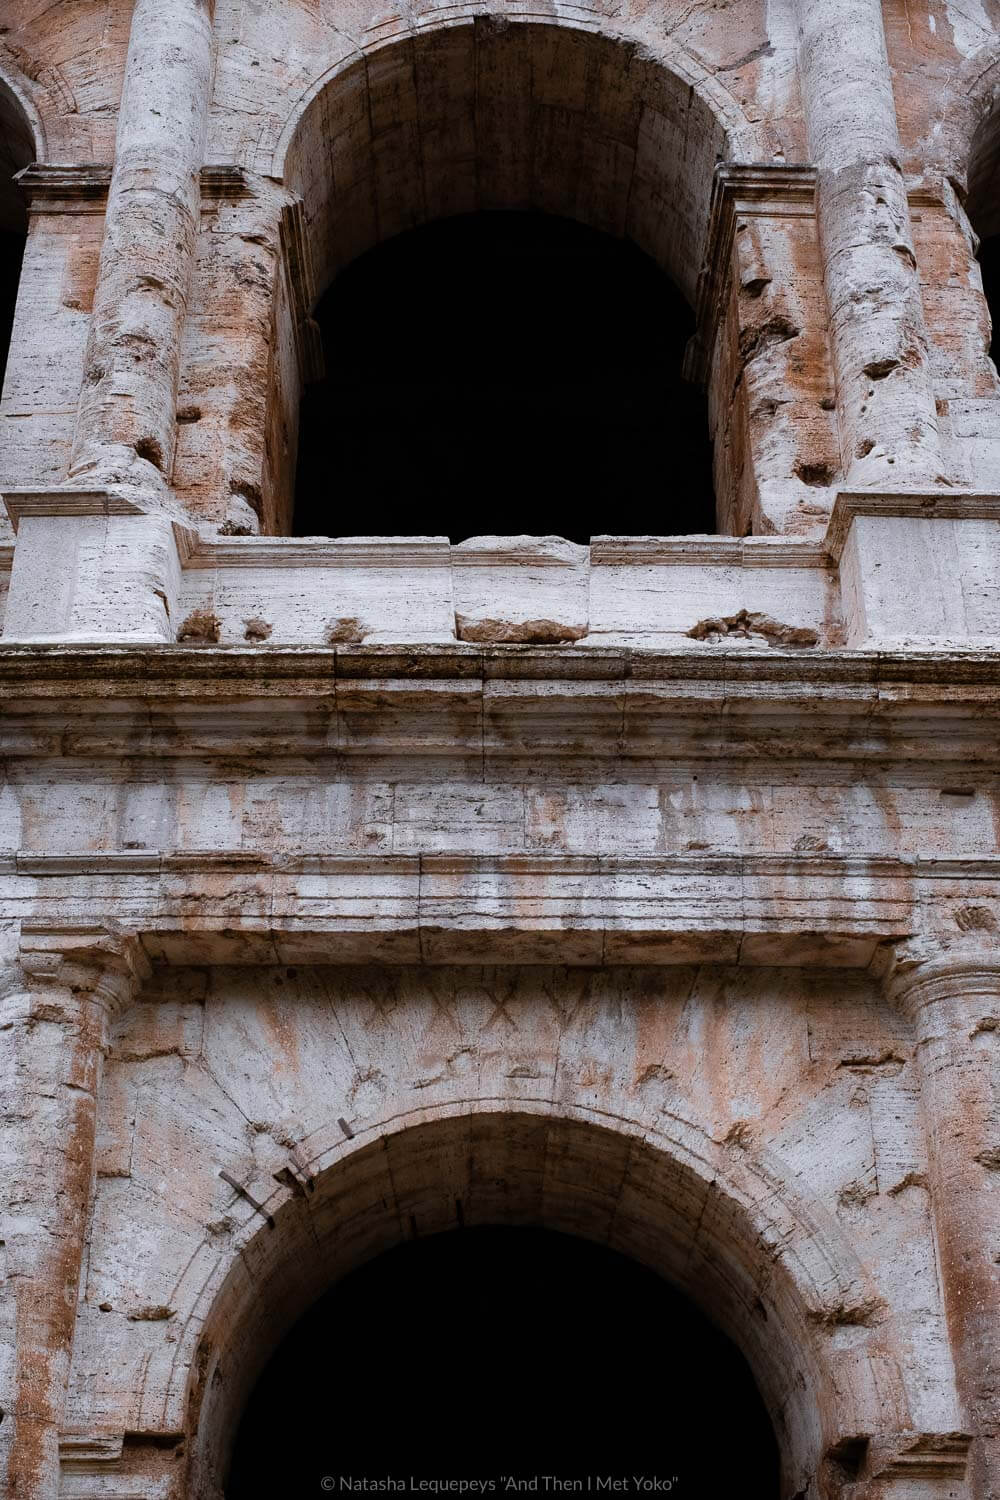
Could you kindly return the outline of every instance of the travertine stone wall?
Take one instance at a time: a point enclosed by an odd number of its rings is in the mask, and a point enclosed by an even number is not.
[[[221,1500],[231,1437],[255,1374],[292,1319],[348,1267],[405,1237],[475,1222],[541,1223],[608,1241],[663,1271],[726,1328],[748,1357],[776,1426],[784,1500],[997,1500],[1000,1100],[1000,401],[975,236],[994,233],[1000,110],[1000,5],[993,0],[660,0],[615,14],[586,4],[383,7],[366,0],[5,3],[0,18],[0,163],[21,170],[0,217],[28,233],[1,406],[0,711],[0,1474],[15,1500]],[[315,300],[355,255],[415,223],[483,207],[546,209],[634,239],[677,282],[697,318],[685,369],[704,386],[714,440],[718,536],[663,537],[672,454],[644,537],[614,536],[614,494],[590,544],[505,535],[502,515],[458,547],[437,536],[350,536],[373,512],[330,482],[330,537],[291,538],[299,396],[320,367]]]

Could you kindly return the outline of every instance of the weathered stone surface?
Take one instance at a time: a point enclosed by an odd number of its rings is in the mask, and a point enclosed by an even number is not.
[[[256,1373],[292,1320],[339,1275],[408,1234],[488,1222],[539,1224],[603,1240],[651,1264],[705,1306],[747,1355],[776,1425],[786,1500],[994,1500],[1000,1490],[997,1421],[1000,966],[1000,401],[976,241],[1000,228],[1000,11],[968,0],[660,0],[619,13],[597,6],[380,8],[367,0],[10,4],[0,18],[0,165],[21,187],[0,189],[0,224],[28,234],[0,409],[2,648],[0,652],[0,1473],[16,1500],[220,1500],[230,1440]],[[589,544],[502,535],[502,515],[458,546],[437,535],[291,537],[298,403],[321,358],[311,313],[331,278],[361,252],[411,225],[474,209],[540,208],[634,240],[673,278],[695,311],[686,371],[704,385],[714,443],[718,536],[664,537],[675,455],[666,450],[647,536],[617,536],[614,492]],[[390,526],[367,496],[339,494],[330,454],[330,529]]]

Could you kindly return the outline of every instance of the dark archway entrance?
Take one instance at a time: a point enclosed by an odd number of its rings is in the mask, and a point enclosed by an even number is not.
[[[994,113],[982,122],[974,136],[968,170],[968,189],[965,205],[972,227],[980,239],[978,258],[982,277],[983,288],[993,324],[992,340],[989,352],[995,364],[1000,356],[1000,198],[997,191],[1000,186],[1000,114]]]
[[[5,371],[12,329],[27,229],[27,213],[24,201],[14,175],[33,161],[35,154],[31,132],[18,103],[4,85],[0,84],[0,381]]]
[[[744,1500],[777,1500],[779,1454],[764,1406],[741,1353],[691,1303],[654,1272],[603,1246],[549,1230],[480,1227],[418,1239],[383,1254],[346,1277],[295,1326],[265,1369],[247,1405],[236,1444],[226,1500],[265,1495],[312,1496],[326,1489],[348,1494],[340,1476],[374,1483],[396,1475],[404,1480],[492,1479],[497,1497],[507,1493],[502,1476],[538,1482],[528,1493],[588,1493],[614,1495],[739,1496]],[[664,1486],[643,1491],[634,1481],[640,1474]],[[624,1487],[598,1489],[598,1478],[625,1482]],[[569,1482],[562,1492],[545,1475]]]
[[[709,533],[716,528],[705,398],[682,375],[684,351],[695,324],[686,301],[656,264],[629,242],[565,219],[539,213],[493,211],[448,218],[398,236],[369,251],[338,276],[318,306],[328,376],[307,390],[302,405],[294,529],[296,535],[446,534],[455,542],[479,534],[556,534],[585,544],[593,533]]]

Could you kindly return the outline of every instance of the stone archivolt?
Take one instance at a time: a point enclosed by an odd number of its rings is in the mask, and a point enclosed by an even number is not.
[[[6,601],[0,649],[3,1159],[0,1450],[8,1492],[22,1500],[132,1495],[219,1500],[234,1428],[258,1369],[297,1315],[339,1275],[415,1226],[525,1221],[602,1239],[655,1266],[705,1306],[746,1353],[776,1426],[785,1500],[985,1500],[999,1493],[997,1336],[1000,1317],[1000,860],[997,848],[1000,399],[976,254],[996,169],[997,34],[987,8],[909,0],[905,21],[873,0],[653,5],[618,23],[590,8],[376,11],[362,0],[213,7],[201,0],[8,8],[0,44],[0,159],[17,170],[29,228],[0,414]],[[298,398],[323,358],[311,313],[336,271],[383,238],[448,213],[527,206],[633,238],[684,291],[698,319],[687,371],[705,387],[714,444],[719,536],[554,538],[290,537]],[[353,525],[358,498],[333,495],[331,532]]]

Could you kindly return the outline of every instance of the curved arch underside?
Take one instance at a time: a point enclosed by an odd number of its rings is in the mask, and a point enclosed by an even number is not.
[[[27,215],[24,203],[14,179],[15,174],[37,158],[33,133],[20,103],[12,91],[0,79],[0,235],[17,234],[23,235],[27,225]]]
[[[601,1242],[654,1270],[703,1309],[741,1349],[757,1380],[782,1451],[783,1491],[792,1493],[816,1466],[825,1445],[848,1417],[841,1406],[853,1396],[830,1371],[839,1358],[817,1298],[833,1296],[838,1310],[863,1292],[849,1284],[861,1269],[836,1258],[817,1225],[808,1226],[812,1238],[799,1246],[787,1206],[763,1196],[756,1216],[743,1196],[724,1185],[712,1163],[669,1152],[617,1125],[556,1115],[549,1108],[508,1112],[483,1105],[482,1112],[450,1114],[417,1122],[355,1147],[315,1179],[314,1193],[289,1199],[275,1215],[275,1228],[259,1230],[232,1267],[201,1332],[188,1426],[199,1429],[192,1493],[212,1493],[220,1483],[244,1405],[264,1364],[290,1328],[341,1276],[417,1234],[427,1236],[465,1225],[533,1226]],[[856,1377],[870,1359],[868,1317],[859,1313],[850,1330],[851,1364]],[[892,1363],[883,1353],[883,1381]]]
[[[490,15],[396,41],[340,70],[316,93],[303,112],[284,160],[285,182],[304,199],[317,294],[322,292],[339,270],[364,251],[397,233],[435,219],[487,209],[530,209],[576,219],[602,231],[632,239],[664,269],[693,304],[701,265],[714,166],[729,154],[726,130],[698,89],[631,43],[548,23],[502,23]]]

